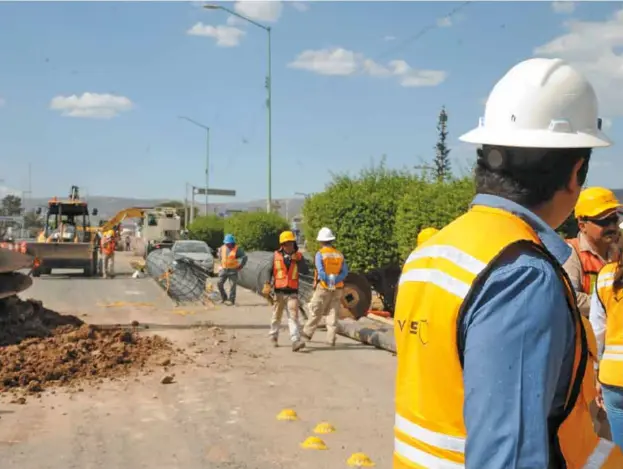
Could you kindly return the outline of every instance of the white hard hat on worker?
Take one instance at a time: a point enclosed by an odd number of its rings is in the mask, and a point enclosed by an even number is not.
[[[330,242],[336,240],[335,236],[330,228],[324,227],[319,230],[316,240],[320,242]]]
[[[471,143],[495,146],[533,148],[587,148],[608,147],[613,143],[601,131],[601,121],[597,116],[598,105],[596,95],[592,86],[577,70],[561,59],[534,58],[521,62],[511,69],[494,87],[487,100],[484,117],[481,117],[477,128],[461,136],[460,140]]]

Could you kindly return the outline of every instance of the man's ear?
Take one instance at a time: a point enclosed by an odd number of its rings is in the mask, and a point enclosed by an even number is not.
[[[586,178],[586,174],[579,174],[585,172],[585,167],[584,169],[585,162],[584,158],[580,158],[574,165],[571,174],[570,178],[567,185],[567,190],[572,193],[578,192],[581,190]]]

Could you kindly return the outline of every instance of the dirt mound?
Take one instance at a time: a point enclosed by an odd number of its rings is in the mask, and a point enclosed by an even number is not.
[[[0,305],[0,368],[0,391],[22,390],[35,395],[50,386],[64,386],[76,384],[84,380],[118,377],[134,370],[140,370],[164,356],[171,356],[174,352],[171,342],[159,336],[140,336],[135,331],[118,328],[103,328],[85,324],[75,316],[64,316],[42,307],[41,303],[30,301],[24,302],[16,298],[7,304],[3,301]]]

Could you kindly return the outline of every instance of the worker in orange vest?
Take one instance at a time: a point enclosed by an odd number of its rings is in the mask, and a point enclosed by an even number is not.
[[[247,257],[242,248],[237,245],[234,236],[226,233],[223,244],[219,250],[220,266],[221,267],[218,273],[219,278],[217,285],[223,303],[229,301],[231,305],[235,305],[236,297],[236,292],[238,276],[238,272],[243,268],[247,261]],[[229,299],[228,299],[224,286],[229,279],[230,285]]]
[[[311,339],[322,317],[326,315],[327,343],[335,347],[338,321],[345,280],[348,274],[348,267],[343,255],[333,244],[336,238],[331,229],[324,227],[318,231],[317,240],[320,244],[320,248],[315,257],[314,292],[309,305],[310,315],[300,335],[307,340]]]
[[[622,207],[612,191],[601,187],[589,187],[581,192],[575,208],[575,216],[578,221],[579,233],[577,237],[566,241],[573,249],[572,254],[563,266],[569,276],[576,293],[580,310],[584,316],[588,317],[590,306],[590,298],[597,274],[607,262],[618,260],[620,252],[618,244],[620,234],[618,210]]]
[[[102,257],[102,274],[103,278],[114,277],[114,260],[116,244],[116,239],[113,230],[109,230],[104,233],[101,239],[101,250],[100,250]]]
[[[264,285],[264,295],[274,290],[274,298],[273,311],[269,335],[274,347],[278,347],[278,336],[284,309],[287,315],[292,349],[295,353],[305,347],[305,343],[301,340],[298,316],[299,312],[299,274],[307,271],[305,262],[302,255],[298,250],[295,234],[291,231],[285,231],[280,234],[279,240],[280,248],[274,252],[273,267],[271,274],[271,282]]]

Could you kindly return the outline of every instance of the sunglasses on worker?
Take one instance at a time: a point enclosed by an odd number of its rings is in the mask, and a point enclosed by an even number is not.
[[[590,218],[586,218],[585,221],[590,222],[601,227],[605,227],[614,224],[620,224],[620,217],[619,213],[615,212],[613,214],[603,218],[598,219]]]

